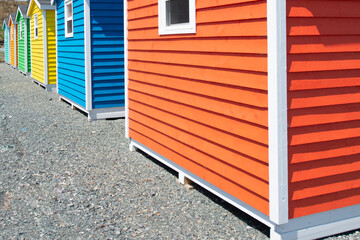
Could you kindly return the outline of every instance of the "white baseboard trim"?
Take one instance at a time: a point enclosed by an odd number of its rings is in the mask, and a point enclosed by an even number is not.
[[[105,108],[88,110],[71,100],[61,95],[60,96],[60,100],[68,103],[72,106],[73,110],[74,108],[79,109],[79,110],[88,114],[88,119],[89,121],[100,120],[116,118],[120,118],[125,117],[125,107],[121,107]]]
[[[33,82],[43,87],[46,91],[51,92],[56,92],[56,84],[49,84],[47,85],[35,79],[32,79]]]
[[[352,206],[324,212],[307,216],[294,219],[290,219],[288,223],[282,225],[278,225],[271,221],[268,216],[222,190],[204,180],[168,159],[135,140],[130,138],[129,150],[134,151],[138,149],[146,153],[179,173],[179,177],[185,177],[217,196],[271,228],[270,235],[271,240],[309,240],[333,235],[353,230],[360,229],[360,204]]]

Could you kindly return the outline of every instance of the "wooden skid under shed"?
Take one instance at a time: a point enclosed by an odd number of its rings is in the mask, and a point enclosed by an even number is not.
[[[278,225],[271,221],[269,217],[247,204],[229,194],[206,181],[173,162],[133,139],[130,139],[130,143],[129,147],[130,151],[136,151],[137,149],[145,153],[159,161],[165,165],[178,172],[179,176],[179,182],[185,184],[188,182],[193,182],[229,203],[257,220],[270,227],[270,236],[271,240],[309,240],[329,236],[340,232],[344,232],[356,229],[360,226],[360,218],[359,214],[360,210],[360,205],[357,205],[311,215],[295,219],[290,219],[287,224]]]
[[[59,101],[65,102],[69,104],[73,110],[77,110],[81,112],[86,113],[88,117],[88,121],[99,120],[121,118],[125,117],[125,107],[107,108],[91,110],[87,110],[83,107],[67,98],[63,96],[60,96]]]
[[[34,79],[32,79],[33,82],[38,85],[45,89],[46,91],[51,92],[56,92],[56,85],[54,84],[50,85],[46,85]]]

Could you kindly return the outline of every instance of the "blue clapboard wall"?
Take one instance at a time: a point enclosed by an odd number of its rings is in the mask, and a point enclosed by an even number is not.
[[[57,0],[57,27],[58,71],[58,92],[65,97],[86,108],[85,85],[85,60],[84,27],[84,0],[73,0],[74,37],[65,38],[64,11],[64,0]]]
[[[92,97],[92,109],[119,107],[125,106],[124,71],[124,43],[123,20],[123,0],[90,0],[91,56],[91,65]],[[64,0],[56,0],[57,6],[58,62],[58,93],[86,109],[85,70],[84,7],[84,0],[73,0],[74,36],[69,38],[65,38],[64,11]]]
[[[91,26],[92,70],[92,90],[93,108],[95,109],[99,108],[120,107],[125,106],[124,71],[124,43],[123,20],[123,0],[90,0],[91,16]]]

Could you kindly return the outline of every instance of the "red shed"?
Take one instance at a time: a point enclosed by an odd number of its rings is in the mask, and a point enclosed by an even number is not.
[[[130,139],[130,149],[140,149],[179,172],[179,178],[183,182],[188,179],[207,189],[270,227],[272,239],[312,239],[360,228],[360,1],[341,0],[212,0],[126,0],[125,4],[126,42],[127,135]]]

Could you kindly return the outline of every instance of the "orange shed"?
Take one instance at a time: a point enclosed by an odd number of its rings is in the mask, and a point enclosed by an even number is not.
[[[360,1],[284,0],[226,0],[220,1],[198,0],[126,0],[125,4],[126,34],[126,127],[131,150],[140,149],[179,172],[180,182],[189,179],[217,195],[270,227],[272,239],[312,239],[360,228],[360,46]]]

